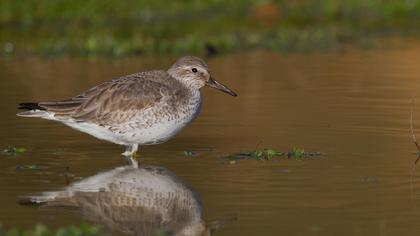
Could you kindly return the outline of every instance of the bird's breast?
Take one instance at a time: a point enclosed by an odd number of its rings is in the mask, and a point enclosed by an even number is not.
[[[165,101],[160,104],[143,111],[128,125],[128,131],[126,135],[133,139],[133,142],[141,144],[158,144],[166,141],[177,134],[186,126],[198,117],[202,104],[202,99],[199,91],[186,99],[180,100],[169,100]]]

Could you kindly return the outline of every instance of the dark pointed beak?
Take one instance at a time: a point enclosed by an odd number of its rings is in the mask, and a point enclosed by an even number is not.
[[[236,97],[237,95],[236,93],[224,85],[215,80],[211,77],[210,78],[205,84],[213,88],[217,89],[230,95]]]

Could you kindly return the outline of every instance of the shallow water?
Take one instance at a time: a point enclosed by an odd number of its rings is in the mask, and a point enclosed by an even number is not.
[[[142,164],[166,167],[200,193],[206,222],[237,217],[236,221],[226,225],[214,235],[412,235],[420,234],[420,189],[418,173],[411,182],[410,173],[416,150],[409,135],[409,124],[411,97],[419,98],[420,84],[420,45],[388,50],[354,51],[326,54],[297,54],[283,55],[257,52],[222,56],[209,60],[209,65],[215,78],[227,84],[239,94],[237,98],[206,88],[202,113],[198,119],[175,138],[165,144],[143,147],[140,153]],[[59,208],[41,208],[18,205],[19,196],[60,189],[67,186],[65,171],[69,168],[70,182],[126,164],[120,154],[123,150],[119,146],[100,141],[57,123],[43,120],[16,117],[16,103],[24,101],[61,99],[69,97],[110,78],[143,70],[169,67],[172,59],[76,59],[61,58],[57,59],[13,59],[0,61],[0,107],[2,111],[0,141],[2,148],[11,145],[26,147],[29,151],[17,157],[0,156],[0,220],[6,226],[30,227],[39,222],[55,227],[83,222],[78,212]],[[228,153],[251,150],[260,142],[260,146],[287,152],[296,147],[324,153],[321,158],[300,160],[292,159],[277,159],[270,161],[242,160],[230,166],[220,157]],[[17,165],[39,165],[42,170],[16,170]],[[200,154],[198,158],[185,157],[183,151],[195,151]],[[420,128],[420,106],[414,114],[414,121]]]

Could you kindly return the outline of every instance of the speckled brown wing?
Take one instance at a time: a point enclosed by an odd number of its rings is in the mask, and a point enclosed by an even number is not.
[[[164,71],[151,71],[134,74],[116,79],[97,86],[77,96],[70,99],[58,102],[47,102],[39,103],[39,105],[49,111],[54,112],[56,116],[72,118],[78,121],[92,122],[105,125],[122,123],[128,121],[142,110],[152,106],[160,102],[162,98],[170,96],[173,79]]]

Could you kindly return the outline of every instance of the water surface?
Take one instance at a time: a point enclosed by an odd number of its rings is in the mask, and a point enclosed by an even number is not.
[[[284,55],[259,52],[221,56],[208,61],[214,77],[228,85],[240,95],[234,98],[209,88],[204,88],[204,105],[200,117],[175,138],[165,144],[143,147],[140,152],[144,164],[165,167],[191,186],[200,194],[203,206],[203,219],[208,222],[233,217],[238,219],[224,227],[215,235],[414,235],[420,233],[420,187],[417,176],[411,183],[410,173],[416,150],[408,134],[411,100],[420,90],[420,45],[407,48],[388,50],[354,51],[325,54],[296,54]],[[72,182],[126,164],[120,155],[122,147],[101,141],[54,122],[16,117],[16,104],[23,101],[64,99],[111,78],[144,70],[169,67],[173,59],[89,59],[59,58],[55,59],[13,59],[0,61],[0,107],[2,114],[0,121],[0,146],[5,147],[9,145],[22,146],[29,150],[22,155],[15,157],[0,156],[0,221],[7,226],[30,227],[39,222],[54,227],[84,222],[77,211],[19,206],[18,196],[67,187],[68,181],[64,174],[67,168]],[[278,159],[270,161],[242,160],[231,166],[220,157],[233,152],[252,150],[260,142],[260,148],[267,147],[286,152],[296,147],[324,153],[322,158],[300,160],[290,159]],[[17,171],[16,166],[38,164],[42,170]],[[197,159],[183,156],[183,151],[195,151],[200,154]],[[414,120],[420,128],[420,106]]]

